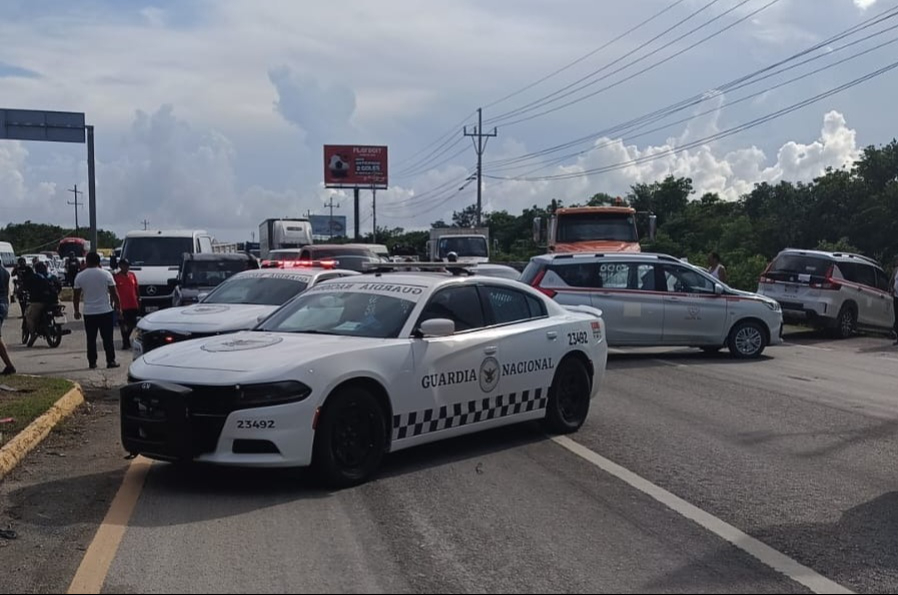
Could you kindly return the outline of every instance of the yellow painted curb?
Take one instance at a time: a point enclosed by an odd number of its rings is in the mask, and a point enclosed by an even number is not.
[[[58,423],[73,413],[84,401],[83,391],[79,384],[75,383],[73,387],[44,413],[33,421],[10,441],[0,449],[0,481],[13,470],[20,461],[32,450],[41,443]]]

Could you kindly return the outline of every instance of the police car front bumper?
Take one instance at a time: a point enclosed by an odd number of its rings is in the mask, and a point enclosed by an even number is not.
[[[122,446],[129,452],[164,461],[193,461],[224,465],[255,467],[283,467],[308,466],[311,462],[314,433],[315,405],[305,397],[297,401],[267,406],[248,405],[240,400],[241,390],[235,387],[191,386],[155,381],[135,381],[120,390]]]

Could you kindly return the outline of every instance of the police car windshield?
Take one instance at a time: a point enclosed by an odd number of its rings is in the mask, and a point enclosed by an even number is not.
[[[260,305],[279,306],[303,291],[307,288],[309,279],[301,276],[272,273],[263,276],[257,275],[231,278],[219,285],[204,299],[202,303]]]
[[[377,292],[347,291],[324,291],[316,293],[310,291],[284,307],[260,324],[257,330],[277,332],[327,334],[372,338],[397,338],[415,305],[414,301]]]

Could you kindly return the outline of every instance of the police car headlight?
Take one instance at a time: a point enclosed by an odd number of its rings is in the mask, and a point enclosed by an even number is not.
[[[282,404],[301,401],[307,398],[312,392],[310,387],[298,381],[284,381],[279,382],[249,385],[240,385],[236,387],[238,405],[256,407]]]

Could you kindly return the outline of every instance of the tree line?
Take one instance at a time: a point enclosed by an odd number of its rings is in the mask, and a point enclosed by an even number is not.
[[[890,272],[898,259],[898,140],[881,146],[868,146],[853,165],[838,170],[830,168],[822,175],[809,182],[761,183],[735,201],[723,200],[716,192],[697,196],[691,178],[670,176],[660,181],[633,185],[622,200],[639,211],[650,211],[657,215],[658,232],[653,242],[648,241],[646,229],[640,229],[642,251],[659,252],[688,258],[691,263],[705,265],[710,251],[718,252],[727,268],[730,284],[738,289],[756,290],[759,275],[779,251],[787,247],[855,252],[874,258]],[[544,250],[532,242],[532,219],[549,213],[553,200],[543,206],[535,205],[515,215],[503,210],[484,213],[483,219],[494,245],[492,261],[525,261]],[[429,234],[425,231],[408,232],[401,228],[378,228],[377,241],[389,245],[409,245],[422,252]],[[472,227],[476,219],[476,206],[471,205],[453,213],[452,222],[434,221],[433,226]],[[581,202],[554,201],[559,206],[607,205],[616,198],[604,193],[598,193]],[[370,231],[364,240],[371,241]]]
[[[89,240],[89,230],[81,227],[77,232],[71,228],[65,228],[55,225],[36,223],[29,220],[22,223],[8,223],[4,228],[0,229],[0,241],[10,242],[18,254],[38,253],[45,251],[56,251],[59,241],[66,237],[80,237]],[[99,246],[93,248],[110,249],[120,246],[121,242],[114,232],[98,229],[97,233]]]

